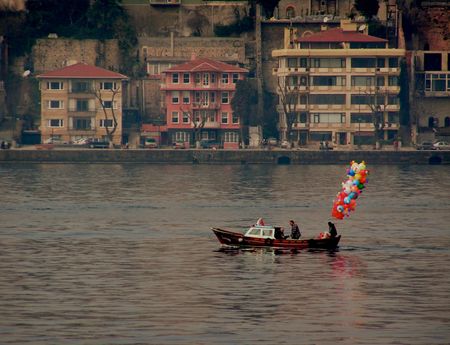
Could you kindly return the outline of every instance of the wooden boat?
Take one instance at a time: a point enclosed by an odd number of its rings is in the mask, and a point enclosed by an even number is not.
[[[321,236],[317,238],[305,239],[275,238],[276,232],[282,228],[270,226],[260,226],[256,225],[249,228],[249,230],[244,234],[218,228],[211,228],[221,244],[228,246],[247,247],[269,247],[291,249],[304,249],[309,248],[332,249],[337,248],[341,236],[339,235],[333,238],[324,236]]]

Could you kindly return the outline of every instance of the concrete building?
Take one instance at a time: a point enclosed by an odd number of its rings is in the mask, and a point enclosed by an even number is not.
[[[69,142],[84,138],[90,138],[105,139],[119,145],[122,141],[122,99],[123,81],[127,80],[127,76],[101,68],[81,63],[78,63],[45,73],[36,77],[40,80],[41,100],[41,138],[42,142],[54,141]]]
[[[376,141],[375,134],[380,139],[396,139],[399,128],[399,91],[400,60],[405,56],[405,50],[388,48],[386,40],[358,32],[358,25],[347,21],[341,21],[341,27],[298,38],[283,49],[275,50],[271,53],[278,59],[278,66],[272,70],[278,80],[277,91],[279,98],[278,112],[279,116],[280,137],[304,144],[327,141],[336,145],[372,144]]]
[[[192,60],[183,64],[167,69],[163,74],[164,82],[160,87],[165,93],[166,118],[169,137],[170,142],[179,142],[190,143],[203,139],[208,139],[220,142],[224,148],[239,148],[240,130],[241,126],[239,118],[233,114],[231,103],[236,87],[236,82],[243,79],[248,70],[218,61],[202,58]]]

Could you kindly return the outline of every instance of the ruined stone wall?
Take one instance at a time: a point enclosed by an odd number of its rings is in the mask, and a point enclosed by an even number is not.
[[[141,36],[164,36],[171,31],[177,32],[181,36],[192,36],[193,32],[189,24],[189,17],[201,15],[205,18],[201,36],[214,36],[214,25],[221,24],[221,25],[233,23],[235,19],[235,11],[238,11],[241,18],[248,10],[248,6],[246,2],[205,2],[204,4],[196,5],[166,6],[151,6],[148,4],[124,5],[134,26]]]
[[[421,97],[416,99],[413,105],[414,109],[411,110],[414,114],[418,115],[418,127],[428,127],[428,121],[429,117],[434,117],[438,119],[438,127],[444,127],[446,117],[450,117],[450,97]]]
[[[102,41],[89,39],[81,40],[60,38],[56,39],[39,39],[33,47],[32,52],[32,60],[35,74],[39,74],[45,72],[61,68],[72,62],[82,62],[115,71],[119,71],[120,61],[120,55],[117,40],[110,40]]]
[[[423,22],[423,26],[420,30],[423,36],[424,42],[429,44],[429,50],[450,50],[450,4],[449,4],[445,6],[430,7],[425,9],[425,19]]]

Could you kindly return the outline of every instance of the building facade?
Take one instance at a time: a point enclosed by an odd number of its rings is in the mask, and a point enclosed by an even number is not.
[[[161,90],[165,91],[165,102],[168,136],[170,142],[182,142],[191,144],[202,139],[208,139],[218,142],[225,148],[239,148],[241,121],[232,111],[231,104],[236,88],[236,82],[243,79],[248,71],[245,69],[221,62],[203,58],[193,59],[189,62],[167,69],[163,75],[164,82],[161,86]]]
[[[122,141],[122,101],[123,81],[127,80],[127,76],[101,68],[81,63],[78,63],[45,73],[38,76],[40,82],[41,98],[41,142],[47,142],[51,139],[57,142],[73,142],[79,139],[86,138],[104,139],[119,145]]]
[[[296,39],[294,44],[279,50],[275,50],[271,53],[278,59],[278,66],[272,70],[278,79],[277,92],[279,99],[278,105],[280,134],[281,138],[304,144],[327,141],[336,145],[358,145],[371,144],[381,139],[389,140],[397,138],[399,127],[399,87],[400,63],[405,54],[405,50],[388,48],[386,40],[361,33],[357,24],[342,20],[340,28],[331,29]]]

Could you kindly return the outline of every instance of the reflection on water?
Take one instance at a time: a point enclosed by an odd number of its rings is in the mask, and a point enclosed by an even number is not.
[[[337,251],[278,251],[262,249],[222,250],[209,227],[218,226],[243,231],[261,215],[269,222],[287,226],[287,219],[297,219],[304,237],[313,237],[326,228],[333,198],[345,176],[345,166],[191,166],[18,164],[0,166],[0,196],[0,334],[1,344],[372,344],[450,344],[450,297],[450,238],[448,227],[450,169],[443,167],[371,167],[372,175],[353,215],[336,226],[343,237]]]

